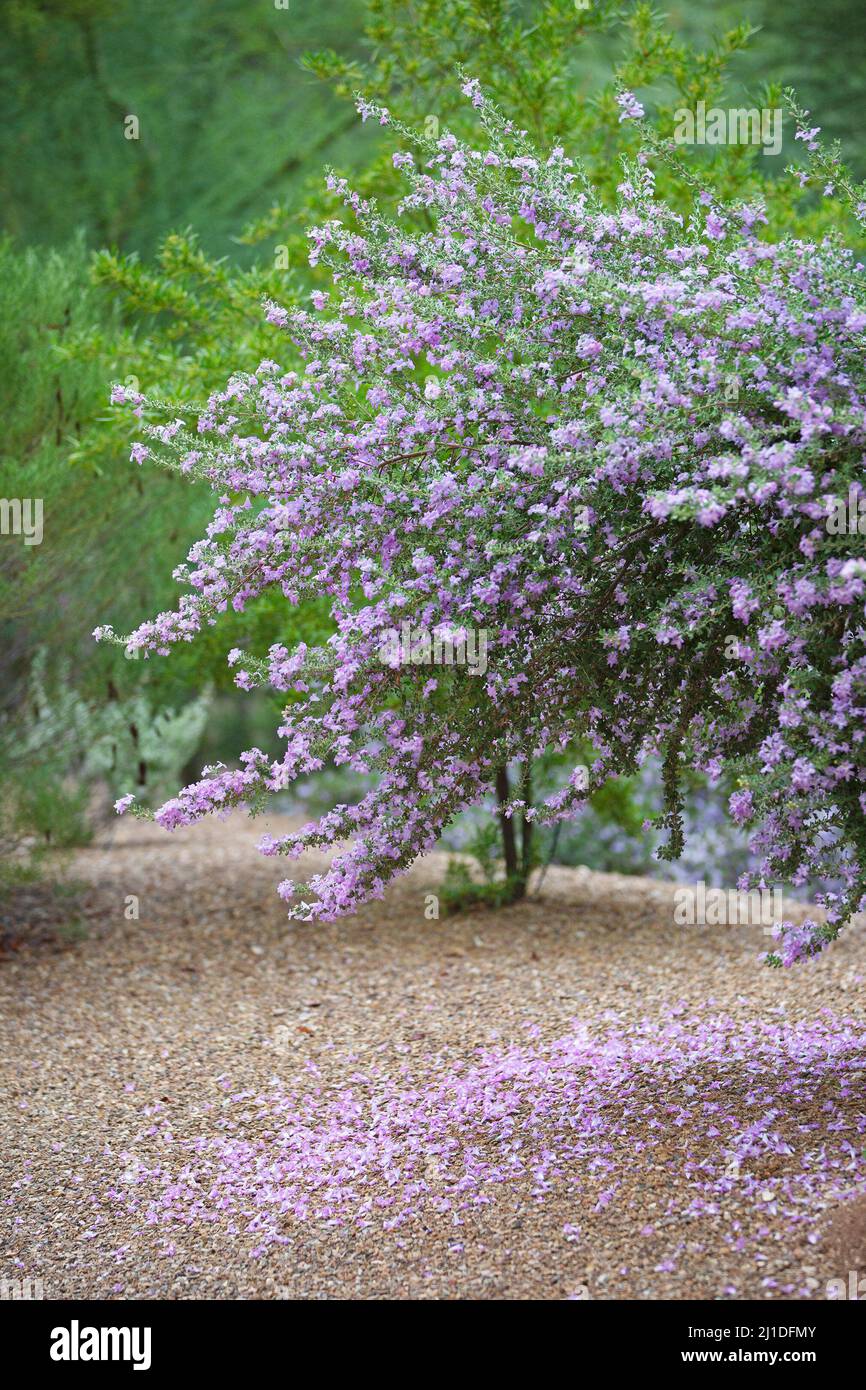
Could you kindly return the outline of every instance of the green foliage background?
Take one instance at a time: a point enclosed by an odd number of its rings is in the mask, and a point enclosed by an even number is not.
[[[171,570],[204,527],[211,497],[172,475],[128,463],[130,423],[106,402],[111,381],[133,378],[143,390],[189,403],[275,350],[258,308],[263,293],[287,303],[310,290],[303,231],[329,209],[320,174],[325,163],[350,173],[361,190],[386,202],[396,180],[376,127],[360,125],[350,98],[356,88],[383,101],[409,123],[439,122],[466,134],[473,123],[454,76],[460,62],[543,144],[562,143],[583,157],[599,185],[611,195],[619,176],[617,156],[632,136],[618,121],[613,73],[647,99],[663,134],[670,132],[674,108],[686,104],[779,105],[781,85],[791,85],[860,178],[866,171],[866,11],[856,0],[674,4],[663,17],[646,4],[562,0],[258,0],[4,0],[0,73],[0,390],[4,427],[0,448],[0,496],[44,498],[46,539],[38,548],[0,536],[0,775],[0,839],[11,805],[19,821],[27,784],[67,786],[74,755],[60,734],[41,768],[17,771],[9,750],[21,741],[34,665],[49,653],[47,678],[70,683],[91,711],[145,696],[154,711],[183,706],[208,687],[216,692],[204,738],[188,768],[272,739],[272,710],[234,692],[223,656],[230,646],[320,638],[328,629],[324,608],[288,613],[263,603],[248,615],[229,615],[219,629],[169,662],[128,663],[117,649],[94,646],[90,631],[106,621],[122,632],[174,600]],[[687,152],[723,195],[764,193],[778,227],[817,236],[836,223],[819,199],[797,199],[782,169],[794,150],[788,121],[785,155],[770,161],[749,146]],[[55,826],[47,791],[29,825],[38,840],[68,839],[71,802],[58,795]],[[601,817],[634,821],[631,803],[608,796]],[[81,790],[74,784],[76,824],[85,820]],[[124,138],[130,115],[138,120],[140,139]]]

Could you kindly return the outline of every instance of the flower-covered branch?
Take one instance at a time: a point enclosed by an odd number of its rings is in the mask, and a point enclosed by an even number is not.
[[[176,575],[189,589],[178,604],[123,639],[131,650],[159,654],[274,589],[290,604],[329,594],[335,630],[324,653],[274,646],[265,660],[233,650],[238,684],[287,692],[279,759],[250,749],[238,770],[214,768],[155,813],[168,829],[263,798],[329,762],[378,775],[373,791],[263,850],[284,855],[352,839],[291,915],[330,918],[353,911],[428,847],[458,810],[478,801],[507,761],[589,740],[598,753],[587,778],[577,765],[567,786],[527,814],[551,823],[577,813],[593,790],[655,753],[663,758],[669,853],[681,843],[681,776],[688,767],[738,779],[731,814],[752,829],[764,881],[842,880],[843,895],[827,894],[828,923],[781,928],[774,962],[816,952],[863,901],[866,863],[866,756],[864,752],[866,547],[858,523],[866,432],[863,268],[841,244],[762,240],[760,206],[724,206],[700,190],[685,218],[656,200],[651,147],[625,163],[616,210],[605,209],[563,148],[541,156],[468,79],[463,86],[487,134],[483,149],[396,130],[420,152],[394,154],[408,188],[393,222],[335,178],[347,215],[312,231],[312,261],[329,267],[334,285],[302,313],[266,306],[294,368],[267,361],[210,398],[196,424],[147,425],[139,462],[153,450],[190,475],[209,480],[220,499],[211,524]],[[429,662],[430,643],[485,634],[486,667]],[[429,635],[408,661],[382,659],[384,635],[406,624]],[[621,118],[640,120],[641,104],[624,92]],[[841,505],[855,508],[854,526],[832,526]],[[362,113],[387,125],[388,111],[363,103]],[[145,398],[120,390],[144,414]],[[435,230],[418,231],[420,212]]]

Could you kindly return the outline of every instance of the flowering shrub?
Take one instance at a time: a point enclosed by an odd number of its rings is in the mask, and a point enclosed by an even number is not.
[[[581,168],[559,148],[542,158],[469,80],[464,87],[488,133],[485,149],[413,136],[425,160],[394,154],[409,186],[399,211],[428,216],[432,231],[392,222],[336,178],[349,215],[312,231],[312,260],[333,272],[333,292],[313,292],[310,313],[267,305],[267,316],[302,356],[302,371],[266,361],[210,398],[192,430],[181,420],[147,426],[133,457],[142,463],[153,451],[220,494],[211,526],[175,575],[191,588],[177,606],[123,638],[130,650],[161,654],[273,589],[290,603],[329,594],[335,631],[323,648],[229,653],[241,689],[265,684],[287,694],[278,759],[251,748],[237,770],[210,768],[154,816],[168,830],[263,798],[331,762],[379,775],[375,789],[261,850],[289,856],[352,838],[289,915],[330,919],[355,910],[432,843],[457,811],[481,799],[498,766],[590,740],[598,755],[539,806],[510,805],[547,824],[574,815],[606,780],[662,757],[664,858],[682,850],[682,774],[687,767],[737,779],[730,815],[752,830],[763,881],[835,880],[844,888],[826,892],[827,923],[779,924],[775,964],[819,951],[864,899],[866,856],[864,537],[826,524],[839,503],[858,500],[866,431],[863,268],[839,242],[763,241],[761,205],[725,206],[698,188],[690,215],[677,214],[654,196],[655,139],[625,165],[616,210],[603,208]],[[453,642],[486,633],[487,669],[382,661],[383,634],[407,624]],[[145,413],[146,398],[118,387],[114,397]],[[622,119],[640,119],[641,104],[623,92]],[[389,124],[388,111],[361,102],[362,115]]]

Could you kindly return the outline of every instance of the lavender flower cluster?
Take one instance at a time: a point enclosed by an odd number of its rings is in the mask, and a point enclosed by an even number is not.
[[[331,271],[332,290],[314,292],[310,311],[265,308],[296,368],[265,360],[253,375],[235,377],[201,409],[197,423],[147,424],[135,460],[155,453],[220,494],[212,522],[175,576],[190,587],[177,606],[122,639],[131,651],[161,654],[274,588],[292,605],[323,592],[331,597],[334,633],[322,649],[273,647],[264,660],[233,650],[238,685],[287,691],[278,759],[251,748],[237,770],[213,767],[155,813],[168,830],[264,798],[330,763],[378,776],[373,791],[261,849],[273,856],[351,840],[300,903],[291,881],[279,887],[294,917],[331,919],[357,909],[434,842],[457,811],[483,799],[497,765],[589,739],[597,750],[588,788],[579,776],[526,814],[548,824],[575,814],[606,779],[662,758],[668,857],[682,849],[682,775],[687,767],[736,780],[731,816],[750,830],[761,869],[739,887],[833,879],[844,887],[824,894],[825,920],[781,934],[772,964],[816,953],[866,900],[865,636],[866,547],[859,533],[830,533],[825,520],[840,498],[860,495],[866,439],[864,266],[840,242],[767,241],[762,207],[723,205],[699,189],[687,217],[656,199],[651,148],[625,163],[615,209],[604,208],[578,164],[559,147],[543,158],[470,80],[464,86],[486,132],[482,149],[465,148],[448,132],[435,142],[396,127],[420,152],[393,155],[409,186],[393,222],[332,175],[347,216],[313,230],[311,261]],[[458,665],[428,669],[379,661],[383,634],[407,621],[426,629],[485,630],[489,652],[483,680]],[[147,414],[147,399],[118,387],[113,397]],[[361,104],[363,114],[389,124],[388,111]],[[623,119],[641,114],[625,94]]]

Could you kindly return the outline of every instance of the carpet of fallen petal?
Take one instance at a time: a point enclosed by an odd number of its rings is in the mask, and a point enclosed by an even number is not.
[[[0,1088],[2,1092],[0,1276],[42,1280],[45,1297],[118,1298],[821,1299],[829,1281],[866,1268],[866,936],[860,923],[816,962],[781,972],[762,969],[763,929],[674,927],[671,886],[648,880],[554,868],[527,902],[502,911],[424,917],[446,860],[432,855],[358,918],[329,925],[290,925],[274,892],[275,866],[250,851],[273,817],[249,825],[240,819],[167,836],[137,822],[120,825],[110,843],[78,854],[70,871],[86,888],[79,931],[52,936],[19,923],[0,957]],[[311,854],[301,866],[310,875],[322,866]]]

